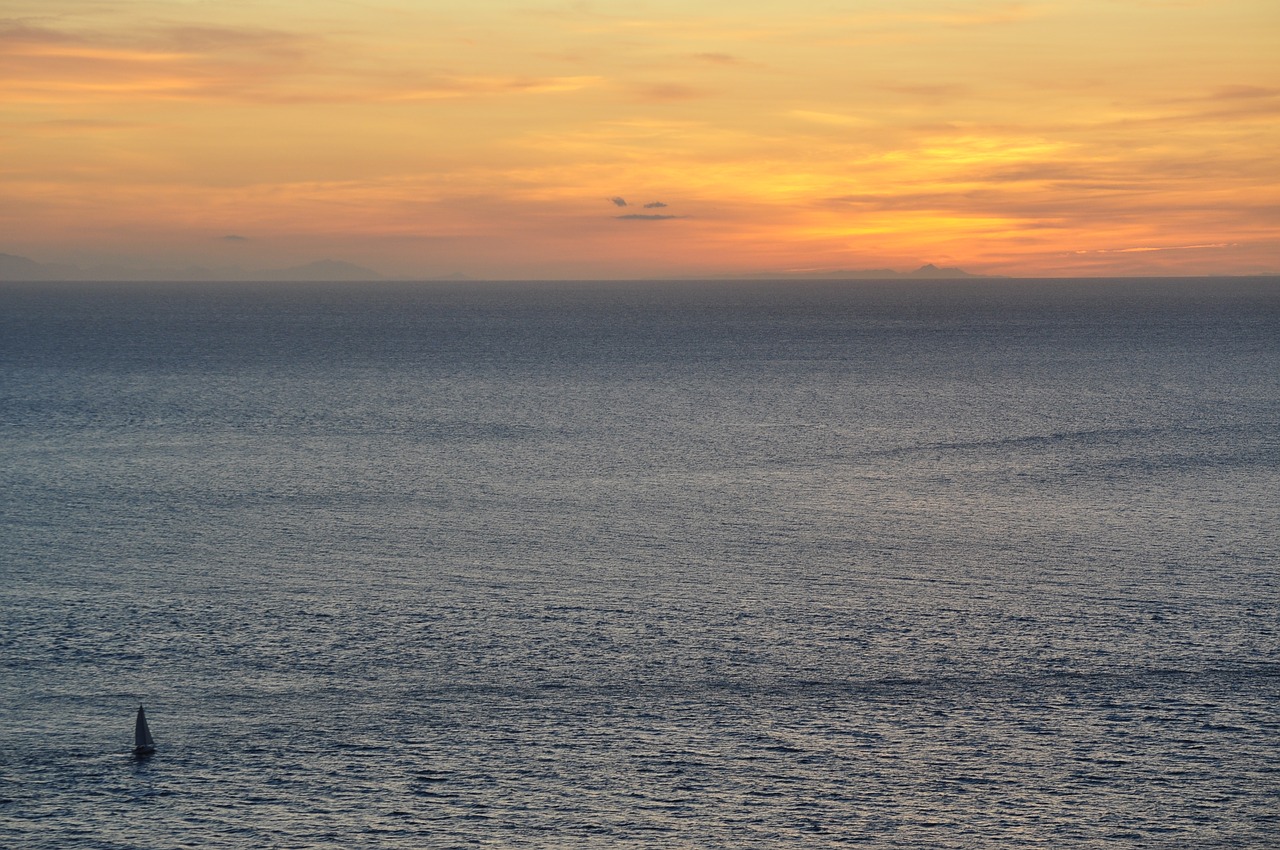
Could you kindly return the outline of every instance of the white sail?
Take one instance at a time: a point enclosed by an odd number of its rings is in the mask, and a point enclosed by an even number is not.
[[[135,725],[135,742],[134,753],[146,753],[153,752],[155,748],[153,739],[150,732],[142,705],[140,706],[137,715]]]

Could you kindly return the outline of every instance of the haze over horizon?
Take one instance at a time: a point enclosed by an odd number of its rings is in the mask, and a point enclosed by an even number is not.
[[[1263,0],[951,2],[745,3],[479,2],[361,6],[336,1],[209,4],[151,0],[118,5],[62,0],[0,0],[0,252],[54,266],[138,269],[286,269],[330,258],[393,278],[465,276],[480,279],[662,277],[941,267],[1005,276],[1280,274],[1280,184],[1274,162],[1280,127],[1280,6]]]

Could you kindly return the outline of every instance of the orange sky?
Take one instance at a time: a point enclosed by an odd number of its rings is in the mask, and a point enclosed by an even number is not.
[[[154,268],[274,268],[325,258],[354,262],[392,276],[468,275],[479,278],[577,278],[912,267],[926,262],[1008,275],[1280,273],[1280,3],[1270,0],[1054,0],[1019,2],[757,0],[337,2],[0,0],[0,251],[44,261]]]

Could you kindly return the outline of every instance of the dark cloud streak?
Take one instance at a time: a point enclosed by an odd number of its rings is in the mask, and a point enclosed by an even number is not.
[[[643,87],[637,91],[637,95],[643,100],[663,102],[691,100],[706,97],[706,92],[686,85],[671,83],[661,83]]]
[[[704,52],[695,54],[693,58],[712,64],[723,65],[733,65],[742,64],[742,60],[729,54],[716,52]]]

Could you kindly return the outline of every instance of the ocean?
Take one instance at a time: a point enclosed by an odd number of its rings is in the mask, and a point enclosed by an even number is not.
[[[15,848],[771,848],[1280,847],[1280,278],[1110,281],[229,284],[0,284],[0,845]],[[144,703],[159,750],[147,759],[131,755],[134,712]]]

